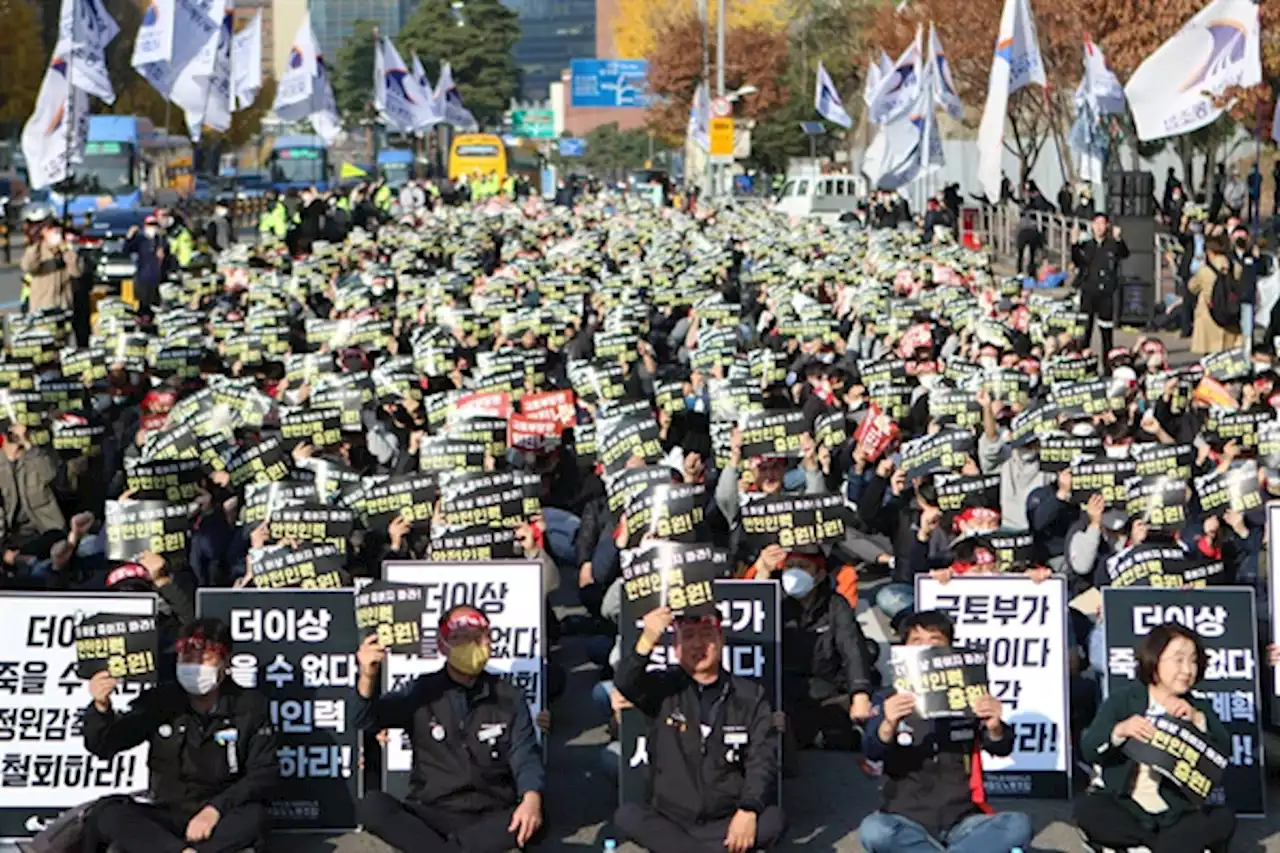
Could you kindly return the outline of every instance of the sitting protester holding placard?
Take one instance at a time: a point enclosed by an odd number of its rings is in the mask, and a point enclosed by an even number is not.
[[[1014,731],[1002,721],[1002,703],[978,685],[968,685],[973,691],[963,688],[968,709],[963,716],[940,715],[924,718],[918,711],[922,698],[905,691],[887,691],[876,696],[873,718],[868,722],[862,743],[866,759],[885,763],[882,808],[865,818],[859,828],[859,841],[869,853],[910,853],[922,849],[942,849],[967,853],[1005,853],[1028,845],[1033,835],[1030,819],[1020,812],[993,813],[982,794],[981,753],[1008,756],[1014,748]],[[954,640],[954,623],[942,611],[926,611],[905,616],[901,630],[907,647],[950,647]]]
[[[437,634],[439,647],[448,660],[442,670],[416,678],[401,689],[375,697],[378,673],[387,651],[372,633],[358,649],[357,724],[368,731],[405,728],[413,747],[413,767],[408,798],[402,801],[383,791],[368,792],[357,810],[365,829],[399,851],[497,853],[525,845],[537,836],[543,824],[542,798],[546,780],[531,714],[521,691],[486,669],[491,651],[490,619],[469,605],[458,605],[441,614]]]
[[[671,609],[663,606],[645,614],[642,633],[632,650],[625,652],[616,669],[615,687],[649,720],[648,751],[655,781],[649,804],[626,803],[615,812],[614,823],[620,832],[653,853],[687,853],[694,851],[741,853],[771,848],[785,832],[784,815],[775,802],[778,765],[777,733],[769,704],[758,684],[723,670],[724,634],[718,615],[684,616],[677,623]],[[680,666],[649,672],[650,656],[674,621],[676,625],[675,656]]]
[[[84,714],[84,744],[90,753],[105,760],[148,741],[152,800],[146,803],[123,797],[100,803],[91,817],[97,834],[125,853],[217,851],[231,853],[256,846],[260,851],[268,833],[268,801],[280,778],[276,736],[265,697],[256,691],[242,689],[226,676],[232,651],[230,630],[217,619],[201,619],[184,628],[177,642],[177,681],[163,683],[139,696],[126,714],[116,716],[109,699],[118,682],[107,669],[97,672],[90,681],[91,704]]]
[[[1173,622],[1158,626],[1143,638],[1137,654],[1137,680],[1108,696],[1080,741],[1081,758],[1101,767],[1100,783],[1076,802],[1076,822],[1090,842],[1120,848],[1143,845],[1161,853],[1226,853],[1236,820],[1230,806],[1205,804],[1212,788],[1221,778],[1231,741],[1210,703],[1190,693],[1208,667],[1208,656],[1195,632]]]

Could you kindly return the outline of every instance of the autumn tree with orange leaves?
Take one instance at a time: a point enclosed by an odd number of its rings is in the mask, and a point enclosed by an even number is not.
[[[672,21],[649,55],[649,91],[658,96],[657,103],[649,108],[649,126],[670,144],[678,144],[684,137],[693,95],[702,77],[702,23],[692,15],[684,15]],[[726,89],[732,91],[749,83],[759,91],[745,96],[737,106],[736,115],[741,118],[759,119],[787,101],[790,93],[784,79],[788,61],[788,39],[785,31],[762,23],[727,28],[725,73]],[[713,81],[715,51],[710,50]]]

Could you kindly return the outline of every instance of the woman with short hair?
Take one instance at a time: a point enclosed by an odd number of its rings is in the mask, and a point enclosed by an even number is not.
[[[1165,716],[1187,721],[1204,734],[1204,741],[1221,753],[1230,754],[1230,738],[1207,700],[1191,695],[1191,689],[1203,676],[1209,659],[1196,633],[1176,623],[1165,623],[1147,634],[1137,652],[1137,680],[1111,693],[1081,737],[1080,748],[1084,760],[1101,767],[1101,784],[1076,802],[1077,825],[1091,842],[1122,850],[1134,846],[1145,846],[1155,853],[1225,853],[1235,826],[1235,815],[1228,806],[1199,805],[1187,796],[1174,782],[1156,773],[1151,766],[1135,762],[1123,749],[1130,737],[1148,743],[1157,730],[1151,718]]]

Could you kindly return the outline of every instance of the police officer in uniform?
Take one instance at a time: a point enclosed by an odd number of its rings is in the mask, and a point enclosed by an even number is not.
[[[622,804],[613,818],[618,831],[653,853],[690,853],[694,851],[743,853],[772,847],[784,833],[786,819],[774,802],[778,775],[778,735],[769,704],[759,684],[730,674],[721,667],[724,638],[718,615],[683,618],[676,622],[675,658],[679,666],[648,672],[649,657],[674,620],[670,608],[658,608],[645,615],[641,637],[616,667],[615,685],[619,692],[648,718],[647,748],[655,779],[649,804]]]
[[[399,690],[375,697],[378,670],[386,652],[371,635],[356,652],[359,665],[355,724],[371,731],[402,727],[410,737],[414,757],[408,797],[402,802],[383,792],[368,792],[358,807],[364,829],[404,853],[499,853],[533,841],[542,827],[542,793],[545,788],[545,773],[530,711],[521,692],[485,669],[491,651],[489,618],[470,605],[460,605],[443,614],[438,624],[438,643],[448,662],[439,672],[418,677]]]
[[[199,619],[183,629],[175,646],[177,657],[177,683],[163,683],[139,696],[125,714],[116,715],[109,700],[117,682],[104,671],[94,675],[89,684],[93,700],[83,719],[85,746],[89,752],[105,761],[144,742],[149,743],[148,763],[152,785],[152,802],[144,803],[121,797],[99,806],[93,817],[96,833],[125,853],[230,853],[261,845],[268,828],[267,802],[278,782],[277,742],[265,697],[256,691],[242,689],[225,677],[232,650],[229,628],[217,619]]]

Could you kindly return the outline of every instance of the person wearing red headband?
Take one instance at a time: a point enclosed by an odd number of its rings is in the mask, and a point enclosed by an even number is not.
[[[613,824],[625,836],[653,853],[684,853],[688,851],[727,851],[737,853],[771,848],[785,832],[785,818],[775,801],[778,770],[778,735],[764,690],[753,680],[732,675],[723,669],[724,634],[717,614],[685,615],[678,620],[670,609],[662,606],[644,616],[642,635],[617,665],[615,685],[619,692],[645,715],[649,723],[647,746],[649,765],[660,784],[653,785],[650,802],[623,804],[615,813]],[[678,666],[650,672],[649,657],[674,622],[676,628],[674,650]]]
[[[262,846],[268,831],[267,803],[280,778],[276,736],[265,696],[225,679],[233,646],[229,629],[220,619],[200,619],[184,628],[177,641],[177,682],[164,682],[139,696],[126,714],[116,714],[110,698],[118,683],[104,670],[94,675],[88,685],[93,700],[84,717],[85,748],[104,761],[147,741],[152,788],[150,803],[122,797],[98,806],[93,818],[96,831],[122,853],[218,851],[228,853]]]
[[[356,702],[356,725],[372,732],[399,727],[409,733],[414,755],[409,794],[403,801],[381,791],[368,792],[358,806],[359,819],[365,830],[404,853],[441,853],[464,850],[468,853],[500,853],[536,840],[543,824],[542,798],[546,779],[531,715],[522,692],[486,669],[490,653],[490,624],[487,615],[469,605],[459,605],[442,614],[437,626],[437,644],[447,663],[440,671],[417,678],[398,690],[376,697],[378,671],[386,651],[371,634],[356,651],[359,668]]]

